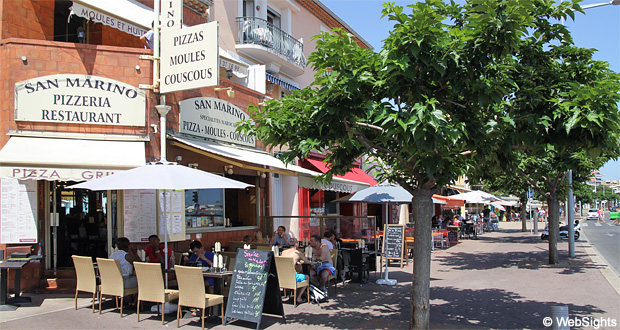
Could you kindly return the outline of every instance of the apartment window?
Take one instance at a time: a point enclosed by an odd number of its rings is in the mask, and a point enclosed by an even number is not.
[[[243,17],[254,17],[255,15],[254,8],[254,1],[252,0],[244,0],[243,3]]]
[[[268,8],[267,13],[267,21],[273,25],[275,27],[279,29],[281,28],[281,21],[280,14],[279,14],[270,8]]]

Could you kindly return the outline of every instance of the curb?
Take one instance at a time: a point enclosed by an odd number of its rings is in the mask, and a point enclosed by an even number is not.
[[[614,270],[609,267],[608,262],[601,255],[596,248],[591,245],[588,239],[586,234],[582,230],[582,239],[579,243],[584,249],[587,254],[590,258],[593,264],[600,266],[599,270],[603,276],[608,282],[616,292],[620,296],[620,276],[616,274]]]

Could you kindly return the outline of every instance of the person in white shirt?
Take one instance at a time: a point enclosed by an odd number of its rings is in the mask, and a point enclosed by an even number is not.
[[[327,245],[330,250],[335,248],[333,243],[335,239],[335,235],[330,231],[326,231],[324,234],[322,241],[321,239],[321,244],[323,244]]]
[[[131,246],[131,250],[129,240],[125,237],[119,237],[116,242],[116,246],[118,250],[110,255],[110,259],[119,260],[121,268],[121,272],[123,277],[124,287],[129,288],[137,287],[137,277],[133,273],[133,262],[137,261],[139,262],[143,261],[137,256],[137,250],[135,246]]]

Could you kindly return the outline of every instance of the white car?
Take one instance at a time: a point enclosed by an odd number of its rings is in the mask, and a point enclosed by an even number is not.
[[[589,209],[587,213],[587,220],[598,220],[598,216],[597,209]]]

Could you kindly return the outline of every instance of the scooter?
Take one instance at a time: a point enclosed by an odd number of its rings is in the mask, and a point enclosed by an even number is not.
[[[564,225],[566,226],[560,226],[559,229],[559,237],[562,238],[568,239],[569,232],[568,225]],[[574,239],[577,240],[580,238],[580,229],[581,227],[579,223],[579,220],[575,220],[574,233]],[[548,222],[544,230],[541,234],[541,239],[545,240],[548,239],[549,235],[548,226]]]

